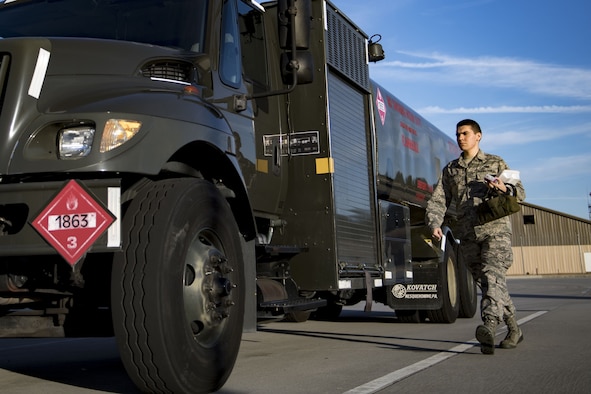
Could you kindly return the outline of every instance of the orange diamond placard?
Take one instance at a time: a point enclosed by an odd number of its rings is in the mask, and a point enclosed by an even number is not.
[[[70,180],[66,185],[37,217],[31,224],[60,254],[70,265],[74,266],[92,245],[115,220],[115,216],[98,201],[75,180]]]

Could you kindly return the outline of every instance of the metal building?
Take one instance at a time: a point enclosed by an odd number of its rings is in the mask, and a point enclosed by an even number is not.
[[[512,215],[514,262],[507,275],[579,274],[591,273],[591,221],[552,210],[525,202],[521,202],[521,212]]]

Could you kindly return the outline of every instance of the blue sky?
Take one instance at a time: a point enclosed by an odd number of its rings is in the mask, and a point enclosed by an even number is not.
[[[370,65],[370,75],[393,94],[447,134],[454,137],[456,123],[463,118],[471,118],[479,122],[483,130],[481,149],[502,156],[511,168],[520,172],[527,196],[527,202],[588,220],[591,186],[591,31],[591,0],[538,1],[522,0],[333,0],[333,4],[344,12],[368,35],[379,34],[387,59]]]

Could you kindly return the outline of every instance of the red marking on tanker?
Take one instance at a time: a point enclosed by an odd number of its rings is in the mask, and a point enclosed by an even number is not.
[[[428,191],[429,189],[429,185],[425,181],[418,179],[417,178],[416,184],[418,189]]]
[[[74,266],[82,256],[113,222],[116,218],[89,194],[77,181],[71,180],[66,185],[36,218],[32,225],[51,246],[53,246],[70,265]]]
[[[376,104],[378,111],[379,115],[382,125],[384,125],[385,121],[386,111],[386,107],[382,96],[379,88],[378,87],[377,92]]]
[[[404,146],[409,149],[417,153],[419,153],[419,147],[417,142],[403,135],[402,136],[402,141]]]
[[[417,180],[417,188],[428,192],[433,192],[433,186],[427,183],[426,181],[422,180]]]
[[[401,128],[402,128],[410,133],[414,135],[417,135],[417,131],[416,130],[405,123],[401,121],[400,124]]]
[[[387,97],[388,106],[392,108],[404,117],[408,119],[413,123],[416,125],[420,126],[421,124],[421,118],[413,113],[413,112],[405,107],[400,103],[396,101],[390,97]]]

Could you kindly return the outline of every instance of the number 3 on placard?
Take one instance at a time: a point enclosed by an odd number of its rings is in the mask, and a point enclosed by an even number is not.
[[[67,248],[70,249],[76,249],[77,247],[77,237],[73,236],[69,236],[67,239]]]

